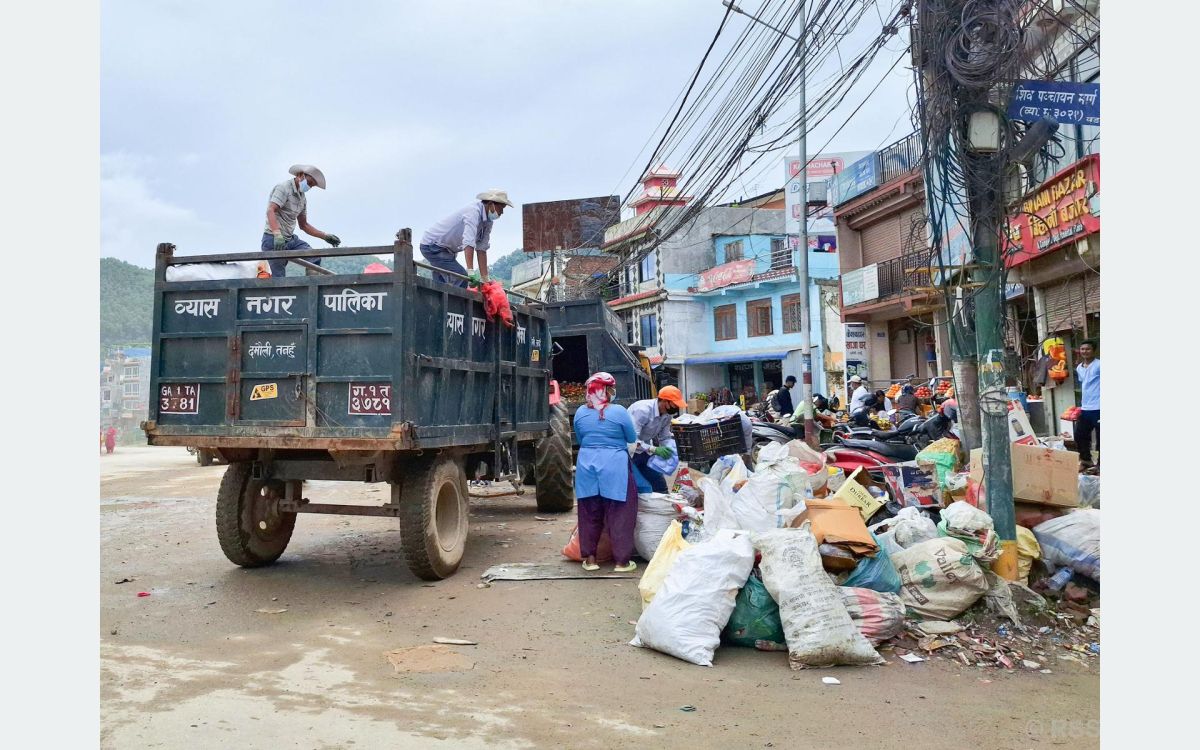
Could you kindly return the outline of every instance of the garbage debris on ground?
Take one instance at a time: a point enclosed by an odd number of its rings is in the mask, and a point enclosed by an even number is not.
[[[691,505],[682,495],[652,493],[639,494],[634,540],[636,553],[645,560],[649,561],[652,557],[669,525],[674,521],[681,520],[682,508]]]
[[[490,583],[496,581],[520,581],[535,580],[608,578],[617,579],[638,579],[637,571],[618,573],[600,571],[586,572],[578,565],[561,562],[553,563],[512,563],[496,565],[487,569],[481,576],[484,581]]]
[[[911,462],[886,470],[886,491],[860,469],[847,477],[799,442],[763,447],[754,471],[737,455],[722,456],[705,474],[683,464],[670,482],[675,517],[667,516],[665,495],[651,498],[648,506],[660,505],[666,524],[638,586],[644,611],[633,642],[697,664],[711,665],[717,645],[788,651],[791,668],[882,663],[881,653],[910,662],[937,660],[963,667],[1053,673],[1055,665],[1088,664],[1099,656],[1098,511],[1042,502],[1017,504],[1018,581],[1005,581],[990,570],[999,550],[998,536],[986,508],[964,500],[969,474],[948,468],[939,484],[935,461]],[[736,555],[730,545],[739,538],[744,543]],[[671,598],[656,605],[664,590],[673,592]],[[681,498],[685,486],[695,494]]]
[[[478,645],[476,641],[443,637],[435,637],[432,643],[447,645],[459,645],[463,646]]]
[[[567,559],[576,562],[582,562],[583,558],[580,551],[580,544],[577,525],[572,531],[568,542],[561,553]],[[603,530],[598,541],[595,558],[597,563],[613,562],[611,543],[607,530]]]
[[[1080,507],[1100,509],[1100,479],[1099,475],[1080,474],[1078,478],[1078,487],[1079,503]]]
[[[947,486],[949,476],[957,472],[960,464],[960,442],[952,438],[942,438],[933,442],[918,453],[915,459],[918,464],[929,464],[933,465],[938,485],[944,490]]]

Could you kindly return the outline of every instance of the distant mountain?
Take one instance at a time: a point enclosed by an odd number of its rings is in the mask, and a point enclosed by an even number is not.
[[[100,343],[102,348],[118,345],[148,344],[151,339],[153,292],[153,270],[130,264],[115,258],[100,258]]]

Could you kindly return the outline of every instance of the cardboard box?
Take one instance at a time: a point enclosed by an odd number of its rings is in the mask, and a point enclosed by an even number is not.
[[[1008,403],[1008,414],[1009,436],[1010,442],[1028,445],[1036,445],[1038,441],[1027,415],[1019,401],[1011,399]]]
[[[874,555],[878,550],[878,546],[872,538],[858,509],[841,501],[831,498],[826,500],[805,500],[806,509],[792,521],[791,526],[799,528],[806,520],[812,522],[811,530],[818,544],[832,544],[843,548],[857,555]]]
[[[1056,450],[1039,446],[1011,444],[1013,488],[1014,499],[1032,503],[1061,507],[1078,507],[1078,454],[1072,451]],[[983,484],[982,449],[971,450],[970,477],[975,483]]]
[[[832,499],[841,501],[858,509],[864,520],[868,520],[885,504],[873,496],[866,487],[858,482],[859,475],[867,473],[859,466],[834,494]]]
[[[1067,440],[1074,440],[1073,429],[1074,431],[1074,421],[1059,418],[1059,433],[1061,437]]]
[[[707,407],[708,403],[706,400],[694,399],[687,399],[688,413],[696,415],[700,414]]]

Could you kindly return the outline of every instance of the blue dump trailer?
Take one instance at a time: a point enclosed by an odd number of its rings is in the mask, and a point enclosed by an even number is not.
[[[159,244],[156,255],[151,392],[148,420],[142,425],[150,445],[192,446],[228,464],[217,495],[216,532],[224,554],[235,564],[254,568],[272,563],[284,552],[300,513],[390,516],[399,519],[403,554],[412,573],[426,580],[446,578],[458,568],[468,539],[468,475],[521,484],[523,466],[532,469],[539,512],[563,512],[573,509],[572,438],[565,404],[550,404],[553,342],[546,312],[537,302],[509,293],[515,326],[487,319],[480,294],[420,276],[408,229],[402,229],[393,246],[176,257],[174,245]],[[168,282],[168,267],[284,258],[304,266],[303,258],[392,254],[393,272]],[[305,480],[333,480],[390,484],[388,503],[372,506],[313,503],[303,496]]]

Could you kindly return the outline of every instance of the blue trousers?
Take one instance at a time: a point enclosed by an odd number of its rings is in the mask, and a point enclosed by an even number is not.
[[[664,493],[668,492],[665,476],[649,467],[648,461],[651,455],[643,452],[637,452],[632,458],[632,463],[638,473],[651,488],[652,492]]]
[[[467,270],[457,260],[457,254],[445,248],[435,245],[423,244],[418,247],[429,265],[466,276]],[[460,287],[467,287],[466,281],[455,277],[450,277],[435,273],[433,278],[437,281]]]
[[[269,259],[269,263],[273,277],[282,277],[286,275],[287,259]],[[312,249],[310,245],[295,235],[287,239],[283,249],[288,250]],[[274,240],[272,234],[264,232],[261,243],[261,251],[274,251]],[[307,260],[317,265],[321,263],[321,258],[308,258]]]

